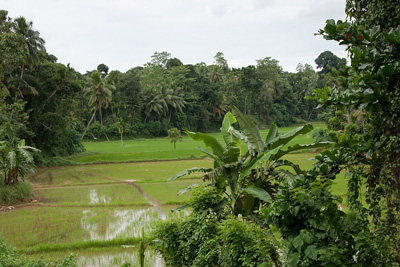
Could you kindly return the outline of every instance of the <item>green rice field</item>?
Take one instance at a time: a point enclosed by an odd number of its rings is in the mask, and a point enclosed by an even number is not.
[[[130,262],[134,265],[137,260],[137,252],[135,248],[139,239],[142,227],[148,232],[159,221],[169,217],[179,217],[188,215],[188,209],[174,214],[170,210],[189,201],[190,193],[179,196],[177,194],[180,190],[194,184],[202,184],[201,174],[193,174],[184,178],[169,182],[165,181],[171,176],[183,170],[194,167],[212,167],[212,160],[202,157],[202,153],[194,148],[197,146],[205,148],[202,143],[193,141],[186,137],[182,142],[177,143],[177,149],[165,138],[125,141],[122,148],[120,142],[84,142],[87,152],[68,158],[77,165],[59,167],[43,168],[29,178],[33,185],[35,196],[35,201],[21,205],[10,211],[1,213],[0,218],[0,237],[13,246],[21,253],[26,253],[33,258],[58,259],[70,252],[76,254],[78,266],[120,266],[125,262]],[[310,151],[305,153],[290,154],[286,158],[298,164],[304,169],[311,168],[315,154]],[[335,194],[344,196],[346,192],[346,184],[343,176],[339,176],[333,188]],[[162,266],[162,260],[150,249],[146,257],[147,266]],[[311,133],[296,139],[298,143],[308,144],[312,142]],[[315,123],[315,128],[323,127],[322,123]],[[295,127],[282,128],[283,133]],[[212,134],[217,138],[223,140],[219,134]],[[268,131],[263,130],[264,137]]]

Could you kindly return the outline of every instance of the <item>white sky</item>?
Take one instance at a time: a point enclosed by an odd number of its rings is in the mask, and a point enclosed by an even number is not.
[[[166,51],[186,64],[193,64],[203,62],[209,65],[213,63],[215,54],[220,51],[224,53],[230,67],[239,67],[256,64],[255,60],[270,57],[279,61],[284,70],[294,72],[298,63],[315,65],[314,61],[320,53],[329,50],[340,57],[347,57],[344,48],[333,41],[326,41],[320,36],[313,36],[319,29],[323,28],[327,19],[344,19],[345,0],[161,0],[0,0],[0,8],[9,11],[9,16],[13,18],[23,16],[28,20],[33,21],[34,29],[39,31],[46,42],[47,51],[57,57],[60,63],[69,64],[82,73],[96,68],[98,64],[103,63],[109,66],[110,70],[119,70],[124,72],[133,67],[140,66],[150,61],[153,53]]]

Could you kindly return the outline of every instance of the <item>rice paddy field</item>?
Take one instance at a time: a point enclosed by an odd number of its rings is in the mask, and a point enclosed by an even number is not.
[[[212,167],[212,160],[202,157],[202,153],[194,148],[197,146],[205,148],[203,144],[185,137],[182,142],[177,143],[177,149],[165,138],[125,141],[122,148],[119,141],[103,142],[84,142],[87,152],[67,158],[77,165],[59,167],[43,168],[29,178],[34,187],[35,201],[15,207],[12,211],[0,213],[0,237],[17,249],[21,253],[25,253],[31,258],[59,259],[71,252],[76,255],[78,266],[119,266],[129,261],[133,266],[137,266],[137,252],[135,246],[139,240],[142,227],[148,232],[156,223],[169,217],[185,217],[190,211],[186,210],[172,213],[171,209],[187,202],[191,193],[177,196],[179,190],[194,184],[202,184],[201,174],[195,174],[167,183],[167,178],[183,170],[194,167]],[[306,169],[314,163],[310,159],[316,154],[310,151],[305,153],[291,154],[286,157]],[[162,260],[150,249],[146,254],[146,266],[162,266]],[[338,195],[346,194],[346,186],[344,176],[339,176],[333,188],[333,192]],[[312,137],[310,133],[296,139],[296,142],[306,144],[312,143]],[[296,127],[288,127],[280,130],[284,133]],[[315,128],[323,127],[323,123],[314,123]],[[212,134],[218,139],[223,140],[219,134]],[[261,132],[266,137],[267,130]]]

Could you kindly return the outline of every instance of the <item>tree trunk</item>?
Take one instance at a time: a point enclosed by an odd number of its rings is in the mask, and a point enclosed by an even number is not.
[[[15,169],[11,168],[8,172],[8,176],[6,181],[6,185],[12,185],[16,183],[17,181],[17,177]]]
[[[99,106],[98,106],[100,118],[101,126],[103,126],[103,125],[102,110],[100,104],[99,102]]]
[[[85,135],[90,125],[94,118],[96,111],[96,109],[95,109],[91,118],[90,121],[89,121],[87,126],[81,138],[82,140]]]
[[[110,141],[106,133],[103,134],[105,135],[108,142]]]
[[[123,147],[124,146],[123,141],[123,136],[122,131],[120,135],[121,137],[121,146]]]

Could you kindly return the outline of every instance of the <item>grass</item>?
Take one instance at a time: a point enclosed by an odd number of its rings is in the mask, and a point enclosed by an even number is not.
[[[0,215],[0,235],[6,242],[18,247],[19,251],[27,253],[34,253],[36,257],[49,254],[60,255],[62,251],[76,251],[88,255],[96,250],[96,256],[87,256],[78,258],[79,264],[83,266],[87,264],[97,266],[112,265],[121,266],[124,257],[121,253],[121,244],[136,244],[142,226],[148,231],[155,222],[169,216],[182,216],[181,213],[169,213],[170,209],[187,202],[191,193],[177,196],[179,190],[193,184],[203,183],[201,179],[202,174],[196,174],[170,182],[166,182],[167,178],[183,170],[194,167],[212,167],[213,163],[211,159],[199,159],[203,154],[194,147],[205,148],[202,142],[196,142],[186,137],[177,144],[177,149],[165,138],[124,141],[125,146],[121,147],[119,141],[103,142],[84,142],[87,152],[70,158],[80,165],[40,169],[31,179],[36,195],[40,200],[38,205],[15,210]],[[298,164],[304,169],[310,168],[314,162],[307,159],[315,157],[315,153],[288,154],[285,158]],[[346,192],[346,182],[343,175],[338,177],[333,188],[333,193],[343,196]],[[312,136],[309,134],[297,137],[293,142],[307,144],[312,143]],[[281,132],[287,132],[297,127],[281,128]],[[221,134],[215,133],[212,135],[222,142]],[[104,263],[92,263],[104,256]],[[323,127],[323,123],[314,123],[315,128]],[[261,130],[264,139],[268,130]],[[151,207],[154,201],[162,206]],[[109,249],[105,250],[106,247],[116,251],[108,255]],[[107,162],[107,164],[97,164],[100,162]],[[140,190],[132,184],[133,181]]]
[[[125,184],[114,185],[109,185],[83,186],[77,187],[66,187],[42,189],[35,192],[36,196],[40,198],[42,203],[54,205],[81,206],[119,206],[142,205],[149,204],[147,200],[143,198],[139,191],[133,186],[128,186]]]
[[[203,153],[195,149],[195,147],[205,148],[204,143],[194,141],[188,137],[186,135],[181,142],[177,143],[177,149],[175,150],[167,138],[141,139],[124,141],[124,145],[122,148],[119,141],[101,142],[83,142],[87,152],[73,156],[69,159],[74,162],[83,164],[92,163],[123,162],[148,161],[187,159],[201,158],[205,155]],[[311,132],[305,135],[299,136],[287,145],[293,145],[294,143],[307,144],[312,143],[312,134]],[[284,133],[292,130],[299,126],[294,126],[290,127],[284,127],[279,130]],[[315,129],[324,127],[323,122],[313,122],[312,124]],[[221,142],[223,142],[221,133],[212,133],[211,135]],[[261,134],[264,139],[266,138],[268,131],[267,129],[261,130]]]
[[[120,182],[124,180],[129,180],[153,182],[157,181],[162,182],[171,176],[182,170],[195,166],[202,167],[212,167],[212,160],[183,160],[181,161],[140,162],[132,163],[100,164],[58,167],[54,168],[41,169],[38,174],[34,175],[32,180],[36,185],[41,187],[82,185],[95,184],[107,184]]]
[[[172,182],[152,183],[148,183],[140,184],[141,188],[147,193],[153,197],[158,202],[163,205],[172,204],[182,204],[187,203],[191,195],[190,192],[184,194],[179,196],[177,194],[180,190],[194,184],[201,184],[204,182],[199,178],[197,179],[187,179],[177,180]]]

